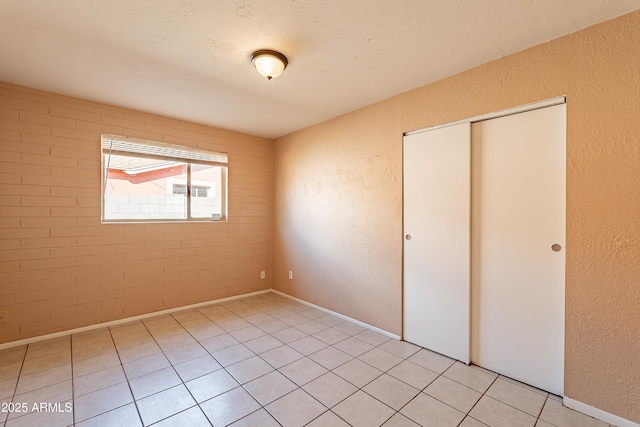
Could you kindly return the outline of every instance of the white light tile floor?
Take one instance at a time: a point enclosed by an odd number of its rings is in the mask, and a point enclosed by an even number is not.
[[[557,397],[478,367],[469,366],[409,343],[394,340],[376,332],[273,293],[260,295],[149,318],[131,323],[58,338],[0,351],[0,402],[6,411],[0,413],[0,427],[29,426],[176,426],[293,427],[350,426],[535,427],[607,427],[604,423],[564,407]]]

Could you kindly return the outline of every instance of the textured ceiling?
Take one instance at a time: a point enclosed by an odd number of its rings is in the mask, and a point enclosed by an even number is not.
[[[0,0],[0,80],[22,85],[271,138],[275,138],[459,72],[640,8],[639,0],[220,0]],[[268,82],[250,65],[249,54],[260,47],[280,50],[291,62],[281,77]]]

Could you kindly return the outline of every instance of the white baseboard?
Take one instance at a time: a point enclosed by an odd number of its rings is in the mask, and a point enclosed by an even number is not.
[[[389,337],[397,340],[401,340],[400,336],[389,332],[368,324],[333,311],[324,308],[308,302],[289,295],[274,289],[271,289],[271,291],[277,294],[311,307],[335,316],[340,318],[351,322]]]
[[[640,427],[638,423],[631,421],[589,405],[565,396],[563,399],[563,404],[567,407],[597,419],[613,425],[617,427]]]
[[[79,328],[54,333],[25,339],[6,343],[0,344],[0,350],[4,349],[28,344],[45,340],[78,333],[122,324],[151,317],[185,310],[199,307],[238,299],[262,294],[271,292],[271,288],[266,290],[258,291],[209,301],[163,310],[117,320],[97,324]]]

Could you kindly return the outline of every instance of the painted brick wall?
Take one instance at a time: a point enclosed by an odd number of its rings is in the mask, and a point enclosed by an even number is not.
[[[8,322],[0,324],[0,343],[13,341],[223,297],[270,288],[271,279],[260,280],[260,271],[271,269],[272,221],[272,182],[273,148],[271,140],[30,89],[0,82],[0,312],[8,313]],[[103,132],[229,153],[229,222],[223,223],[100,224],[100,137]]]

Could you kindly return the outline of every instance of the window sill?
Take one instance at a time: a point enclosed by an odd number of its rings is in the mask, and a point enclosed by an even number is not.
[[[142,224],[165,223],[225,223],[229,222],[227,218],[222,219],[218,219],[214,220],[210,219],[157,219],[149,220],[145,219],[137,220],[133,219],[111,220],[106,220],[102,219],[100,224]]]

